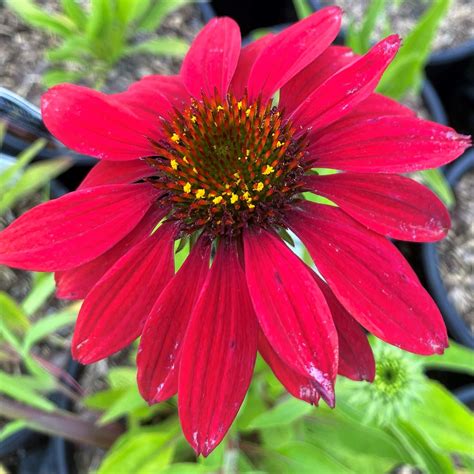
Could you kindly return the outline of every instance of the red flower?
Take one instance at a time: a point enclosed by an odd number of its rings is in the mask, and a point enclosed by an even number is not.
[[[388,237],[411,241],[434,241],[443,238],[449,226],[448,212],[430,191],[398,173],[436,167],[455,159],[469,146],[469,139],[442,125],[418,119],[412,111],[373,91],[400,46],[399,37],[391,36],[374,46],[364,57],[355,56],[348,48],[330,46],[340,28],[341,10],[326,8],[277,35],[269,35],[241,50],[239,27],[228,17],[211,21],[195,40],[177,77],[150,76],[131,86],[126,92],[109,96],[83,87],[65,84],[53,88],[43,97],[42,110],[46,125],[57,138],[75,150],[101,159],[76,192],[39,206],[22,216],[0,235],[0,263],[33,270],[55,272],[60,298],[85,298],[73,338],[73,357],[90,364],[123,348],[142,335],[138,356],[138,384],[143,397],[153,404],[179,393],[179,412],[186,437],[198,453],[208,455],[222,439],[238,411],[250,382],[258,349],[290,394],[314,404],[320,396],[333,406],[336,373],[355,379],[373,380],[375,363],[362,327],[395,346],[420,354],[442,353],[448,342],[440,312]],[[324,281],[297,257],[281,239],[286,228],[292,231],[305,243]],[[174,244],[177,239],[190,240],[193,249],[180,270],[174,275]],[[305,201],[303,191],[330,198],[338,207]],[[331,168],[342,172],[330,175],[317,175],[311,168]],[[278,105],[271,101],[279,90]]]

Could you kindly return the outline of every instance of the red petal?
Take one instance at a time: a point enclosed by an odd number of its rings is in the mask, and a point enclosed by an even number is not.
[[[40,205],[25,213],[0,234],[0,264],[37,271],[51,271],[66,270],[83,264],[104,253],[133,229],[142,218],[156,198],[158,191],[147,184],[132,184],[130,185],[108,185],[80,190]]]
[[[331,46],[281,88],[279,106],[289,113],[296,109],[311,93],[319,87],[336,72],[357,60],[358,56],[354,54],[350,48],[339,46]]]
[[[137,357],[138,375],[138,385],[143,398],[150,403],[158,403],[174,395],[177,391],[178,379],[178,368],[181,350],[181,345],[194,305],[209,271],[210,247],[208,242],[200,239],[193,248],[183,265],[161,294],[150,313],[143,330]]]
[[[354,218],[369,228],[381,234],[397,239],[420,242],[427,241],[435,241],[441,239],[446,235],[450,225],[449,213],[443,204],[429,189],[410,179],[398,175],[388,174],[367,174],[342,173],[326,176],[305,176],[305,186],[310,190],[333,201],[346,212]]]
[[[407,172],[436,167],[448,163],[460,155],[470,144],[469,138],[458,134],[451,128],[435,123],[408,116],[382,116],[382,117],[353,120],[345,124],[341,121],[336,123],[314,135],[309,150],[312,165],[316,167],[328,168],[359,172]]]
[[[379,116],[397,115],[404,116],[413,117],[416,115],[414,111],[407,107],[400,104],[394,100],[376,93],[373,93],[366,99],[355,107],[341,122],[341,123],[346,120],[358,119],[359,121],[362,117],[369,118],[375,118]]]
[[[378,43],[364,56],[336,73],[310,94],[289,117],[299,126],[316,130],[333,122],[346,114],[370,95],[377,85],[383,73],[399,50],[400,40],[397,35],[393,35]]]
[[[297,398],[312,404],[317,405],[319,401],[320,397],[317,384],[312,379],[305,377],[294,371],[290,367],[284,363],[272,348],[265,336],[260,331],[259,338],[259,343],[258,348],[260,353],[270,367],[277,378],[290,394]]]
[[[212,19],[198,35],[192,44],[182,64],[181,75],[183,82],[188,91],[196,98],[200,98],[202,92],[208,96],[213,96],[216,88],[221,97],[225,97],[238,62],[241,44],[240,29],[234,20],[225,17]]]
[[[172,277],[174,271],[173,248],[173,238],[176,226],[165,223],[152,235],[134,247],[120,259],[115,264],[94,287],[85,300],[79,313],[72,341],[72,353],[74,358],[84,364],[92,363],[107,357],[128,345],[140,335],[145,321],[160,293]]]
[[[153,230],[160,221],[167,213],[169,209],[161,209],[151,208],[148,212],[132,231],[119,242],[106,252],[93,260],[70,270],[55,273],[55,277],[57,288],[56,297],[64,299],[84,299],[92,288],[115,263],[117,261],[133,247],[150,235]]]
[[[334,401],[333,382],[337,373],[337,356],[338,352],[337,335],[329,309],[320,290],[312,277],[311,272],[299,258],[277,237],[267,231],[255,232],[248,231],[244,233],[245,265],[247,280],[252,301],[262,329],[269,342],[280,358],[296,372],[315,381],[321,394],[328,404],[333,405]]]
[[[339,7],[328,7],[322,9],[303,20],[296,23],[274,37],[257,59],[251,71],[248,82],[249,98],[256,98],[261,94],[264,100],[268,99],[279,89],[293,77],[317,58],[331,43],[335,39],[340,28],[342,12]]]
[[[155,90],[144,88],[134,88],[120,93],[114,94],[109,97],[109,101],[120,106],[124,106],[139,116],[145,118],[149,121],[149,129],[153,131],[156,137],[160,135],[161,131],[161,123],[160,118],[164,117],[167,118],[169,113],[173,111],[173,106],[167,97]]]
[[[47,127],[52,134],[67,146],[81,153],[94,156],[98,158],[112,160],[131,160],[150,155],[155,153],[147,137],[150,132],[154,132],[156,128],[155,124],[150,124],[147,117],[139,117],[123,106],[118,106],[108,95],[84,87],[70,84],[62,84],[52,88],[42,96],[41,102],[43,119]]]
[[[152,175],[157,172],[152,167],[142,160],[134,160],[132,161],[119,162],[101,161],[94,166],[80,185],[78,189],[80,189],[108,184],[127,184]]]
[[[140,81],[134,83],[129,87],[128,91],[147,92],[154,92],[164,96],[170,101],[173,106],[180,109],[188,103],[190,99],[189,94],[185,88],[179,75],[164,76],[160,75],[151,75],[143,77]]]
[[[230,89],[236,97],[241,97],[245,92],[245,88],[247,87],[249,75],[252,67],[258,57],[263,50],[269,43],[275,35],[270,33],[249,44],[241,50],[237,67],[231,83]]]
[[[319,270],[340,302],[359,323],[378,337],[389,343],[411,352],[422,354],[442,353],[448,343],[446,329],[439,311],[429,295],[421,285],[412,269],[393,245],[385,238],[365,228],[339,209],[334,207],[305,202],[301,204],[301,211],[296,210],[288,218],[291,227],[307,247]]]
[[[375,362],[371,347],[364,331],[361,327],[344,308],[339,302],[330,289],[319,277],[315,276],[315,279],[324,295],[330,309],[338,333],[339,349],[339,360],[338,373],[353,380],[364,380],[372,382],[375,376]]]
[[[184,434],[197,453],[206,456],[214,449],[226,434],[240,407],[249,386],[256,357],[258,328],[256,319],[248,293],[244,274],[239,262],[236,244],[221,241],[215,259],[193,312],[186,334],[182,351],[182,358],[179,370],[179,414]]]

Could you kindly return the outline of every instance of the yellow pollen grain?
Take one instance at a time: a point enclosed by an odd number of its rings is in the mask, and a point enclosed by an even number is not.
[[[171,140],[176,143],[180,141],[180,136],[178,134],[174,133],[173,134],[171,137]]]
[[[182,156],[184,157],[182,158],[185,163],[189,164],[189,162],[186,156]]]
[[[241,110],[242,108],[242,101],[238,101],[237,104],[238,110]]]
[[[221,111],[224,110],[224,107],[220,105],[218,105],[216,109],[217,111]]]
[[[250,202],[247,202],[247,204],[249,208],[250,209],[256,208],[255,207],[255,205]]]
[[[198,173],[197,169],[194,167],[193,166],[193,171],[196,175]]]
[[[190,193],[191,191],[191,185],[188,181],[183,187],[183,191],[186,193]]]
[[[190,118],[193,123],[196,123],[197,121],[197,117],[194,115],[192,115],[191,118]]]
[[[178,164],[176,160],[172,159],[170,162],[170,164],[172,168],[172,169],[177,170],[178,166]]]
[[[266,165],[265,169],[262,171],[264,175],[268,175],[274,172],[275,170],[272,166],[268,165]]]
[[[264,188],[264,184],[263,182],[259,182],[255,184],[254,183],[253,189],[259,191],[260,191]]]
[[[281,147],[286,143],[279,141],[278,140],[276,145],[277,147]]]
[[[214,198],[213,201],[214,204],[219,204],[223,201],[223,197],[222,196],[218,196]]]
[[[246,116],[249,117],[251,110],[249,107],[245,112]]]
[[[235,204],[238,200],[239,199],[237,194],[233,193],[232,192],[231,198],[230,200],[231,204]]]
[[[250,199],[251,201],[250,195],[248,191],[247,191],[242,194],[242,198],[247,201]]]
[[[246,156],[248,157],[250,154],[250,149],[246,149]]]
[[[201,198],[205,197],[206,192],[205,189],[198,189],[196,192],[196,197],[197,199],[201,199]]]

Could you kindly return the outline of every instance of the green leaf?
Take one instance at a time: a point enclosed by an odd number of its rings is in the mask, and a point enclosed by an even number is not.
[[[34,324],[31,327],[26,334],[23,343],[23,354],[26,354],[36,343],[60,329],[67,326],[73,325],[77,317],[78,305],[70,305],[72,306],[60,312],[41,318]]]
[[[43,84],[48,88],[63,82],[69,82],[73,83],[78,81],[82,76],[83,78],[84,73],[79,71],[70,71],[62,69],[51,69],[43,74],[42,79]]]
[[[372,0],[364,15],[361,27],[357,30],[355,23],[352,21],[348,29],[346,44],[358,54],[364,54],[370,49],[371,41],[375,27],[380,16],[384,15],[385,4],[385,0]]]
[[[86,36],[91,40],[95,40],[95,39],[104,41],[107,37],[110,30],[113,24],[114,17],[113,10],[114,3],[109,0],[90,0],[90,12],[86,28]]]
[[[288,399],[277,405],[271,409],[258,415],[249,423],[248,428],[251,429],[256,429],[269,428],[279,426],[284,426],[288,425],[315,410],[311,405],[295,398],[288,398]]]
[[[21,350],[21,344],[20,340],[17,336],[9,326],[6,319],[0,317],[0,336],[5,339],[8,344],[19,353]]]
[[[14,299],[4,292],[0,292],[0,324],[4,325],[13,332],[22,333],[30,327],[30,323],[26,315],[18,305]]]
[[[136,383],[136,369],[129,367],[123,367],[115,367],[110,369],[108,375],[108,381],[112,388],[122,388],[135,387]]]
[[[96,474],[117,474],[117,472],[130,473],[151,474],[151,471],[143,471],[143,468],[152,463],[155,458],[159,458],[159,462],[163,463],[166,468],[166,460],[171,458],[173,447],[169,445],[170,435],[167,433],[130,432],[123,436],[107,455],[98,470]]]
[[[432,369],[450,370],[456,372],[461,372],[474,375],[474,351],[451,340],[449,342],[449,346],[445,351],[443,355],[436,355],[428,357],[422,359],[425,368]]]
[[[435,382],[430,382],[426,391],[425,391],[422,403],[414,406],[410,414],[410,421],[431,440],[436,445],[447,452],[454,452],[472,455],[474,443],[474,415],[446,389],[441,385]]]
[[[451,188],[444,175],[440,169],[428,169],[417,172],[421,178],[424,183],[434,192],[438,195],[438,196],[448,208],[452,208],[455,203],[455,199],[454,194]]]
[[[93,51],[91,51],[92,44],[84,37],[80,36],[74,36],[63,41],[61,45],[55,48],[49,49],[46,54],[47,59],[52,62],[58,62],[62,61],[67,62],[74,62],[83,60],[93,55]],[[60,81],[69,80],[79,73],[75,71],[69,71],[61,69],[55,69],[48,72],[52,82],[57,77]]]
[[[422,16],[417,24],[405,39],[396,57],[383,76],[378,88],[378,92],[396,99],[400,99],[410,89],[417,90],[421,84],[423,75],[423,70],[432,48],[432,43],[438,30],[440,22],[445,16],[448,10],[451,0],[434,0],[431,6]]]
[[[305,423],[306,435],[307,440],[314,444],[323,446],[335,456],[340,455],[346,458],[357,458],[362,452],[366,456],[389,460],[394,464],[398,464],[407,459],[406,453],[403,447],[382,429],[355,421],[340,410],[331,411],[318,409],[314,415]]]
[[[125,54],[129,55],[141,53],[145,53],[176,57],[181,58],[186,54],[189,48],[189,44],[185,41],[179,38],[165,37],[158,38],[155,38],[130,46],[125,49]]]
[[[35,2],[28,0],[6,0],[7,6],[22,18],[26,23],[44,30],[64,37],[68,37],[74,32],[75,26],[73,22],[66,16],[44,11],[35,4]]]
[[[137,24],[137,29],[140,31],[151,32],[157,29],[168,14],[177,9],[187,4],[191,3],[191,0],[169,0],[165,1],[154,1],[149,9],[141,17]]]
[[[0,430],[0,442],[20,431],[27,427],[28,425],[26,421],[22,420],[15,420],[5,424]],[[1,474],[1,470],[0,468],[0,472]]]
[[[313,12],[313,10],[308,0],[293,0],[293,4],[297,14],[298,19],[302,19],[307,17],[310,16]]]
[[[14,164],[13,164],[0,174],[0,189],[6,188],[6,186],[11,184],[10,182],[14,179],[23,168],[27,166],[30,162],[44,147],[47,141],[43,139],[38,139],[31,145],[19,154]]]
[[[204,465],[195,463],[176,463],[161,471],[161,474],[203,474],[210,473],[215,471]]]
[[[30,165],[20,177],[14,186],[6,191],[0,198],[0,215],[10,208],[17,200],[26,196],[36,191],[49,183],[50,181],[69,167],[72,162],[66,158],[57,158],[57,159],[38,162]]]
[[[132,22],[143,14],[150,6],[150,0],[116,0],[117,4],[117,16],[123,24],[128,24]],[[162,2],[162,0],[159,0],[158,4]]]
[[[126,391],[125,387],[118,389],[109,389],[94,393],[82,399],[82,403],[88,408],[99,410],[105,410],[109,408],[120,398],[123,396]]]
[[[18,401],[30,406],[48,411],[51,411],[55,409],[55,405],[44,397],[36,392],[31,386],[31,385],[36,383],[36,379],[32,379],[26,376],[15,375],[11,375],[1,372],[0,373],[0,392]]]
[[[82,31],[87,22],[87,17],[84,11],[81,7],[77,0],[61,0],[61,5],[64,12],[76,26],[78,30]]]
[[[285,457],[285,466],[281,459],[275,460],[282,466],[274,472],[291,473],[314,474],[317,465],[317,474],[343,474],[356,472],[344,465],[327,453],[322,448],[303,442],[295,441],[278,450],[278,452]]]
[[[47,273],[35,273],[33,286],[30,292],[22,303],[22,310],[30,317],[42,307],[53,293],[55,289],[55,283],[53,274]]]
[[[411,422],[399,420],[392,428],[395,434],[410,453],[412,457],[413,464],[427,474],[455,474],[454,468],[449,457],[437,451],[435,447]]]
[[[175,266],[175,272],[177,272],[180,268],[188,256],[190,251],[190,246],[189,239],[185,238],[181,238],[179,241],[175,241],[174,252],[175,250],[175,256],[174,260]]]
[[[131,415],[135,410],[147,407],[146,403],[140,395],[137,388],[134,386],[127,389],[104,413],[98,421],[99,424],[103,425],[127,415]]]

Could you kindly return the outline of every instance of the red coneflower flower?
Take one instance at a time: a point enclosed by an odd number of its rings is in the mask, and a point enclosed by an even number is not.
[[[399,37],[389,36],[360,58],[347,48],[330,46],[340,27],[341,9],[328,7],[276,35],[267,36],[242,49],[238,25],[229,18],[214,19],[198,35],[185,59],[179,76],[148,76],[121,94],[108,95],[78,86],[65,84],[55,87],[43,96],[42,109],[46,125],[57,138],[76,151],[101,158],[77,191],[36,207],[17,220],[0,235],[0,263],[20,268],[55,272],[60,298],[84,298],[73,339],[73,356],[83,363],[91,363],[111,355],[142,335],[138,355],[138,384],[143,397],[154,404],[178,392],[179,411],[184,433],[198,454],[208,455],[222,439],[236,415],[250,383],[257,349],[290,393],[313,404],[322,397],[333,406],[336,373],[356,379],[373,380],[375,363],[362,327],[391,344],[419,354],[442,353],[448,338],[438,309],[388,237],[411,241],[435,241],[446,235],[450,218],[440,201],[425,187],[396,174],[439,166],[459,157],[470,141],[442,125],[418,119],[412,111],[373,91],[400,46]],[[324,281],[282,241],[290,229],[305,243]],[[174,243],[190,241],[190,255],[174,275]],[[304,199],[303,191],[326,197],[338,206],[317,204]],[[318,175],[313,168],[339,169],[338,174]]]

